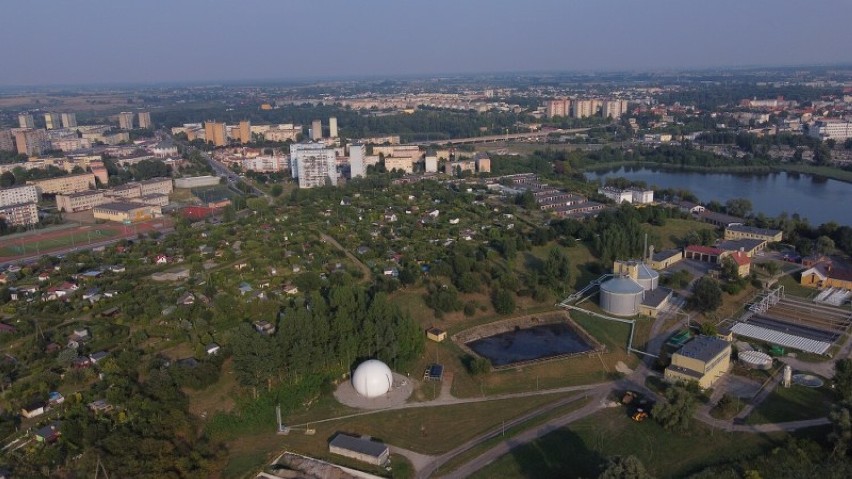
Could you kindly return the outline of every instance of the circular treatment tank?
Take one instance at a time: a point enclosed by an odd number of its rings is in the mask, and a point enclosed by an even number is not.
[[[742,351],[738,353],[738,358],[745,367],[751,369],[764,369],[762,370],[770,369],[772,364],[772,358],[768,354],[757,351]]]
[[[608,313],[618,316],[633,316],[639,313],[639,306],[643,299],[645,289],[638,283],[628,277],[617,277],[604,282],[600,287],[600,305],[602,309]]]
[[[352,376],[352,384],[357,393],[368,398],[373,398],[381,396],[385,394],[390,390],[393,383],[393,376],[389,367],[384,363],[378,360],[372,359],[361,363],[355,370]]]
[[[659,284],[659,273],[651,268],[646,263],[640,263],[637,267],[637,275],[636,282],[640,285],[647,291],[656,289]]]

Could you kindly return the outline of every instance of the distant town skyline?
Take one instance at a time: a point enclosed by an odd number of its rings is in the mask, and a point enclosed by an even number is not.
[[[5,10],[19,22],[6,22],[0,33],[0,40],[6,47],[0,51],[0,86],[131,83],[224,82],[295,79],[543,71],[611,71],[837,64],[852,64],[852,33],[847,24],[852,15],[852,2],[837,0],[806,2],[786,0],[721,0],[708,4],[703,2],[554,0],[508,1],[447,1],[413,2],[382,0],[363,2],[332,0],[322,2],[251,0],[238,3],[210,0],[123,2],[94,0],[85,2],[20,2]]]

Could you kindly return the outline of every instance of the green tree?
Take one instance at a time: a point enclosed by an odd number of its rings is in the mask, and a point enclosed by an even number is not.
[[[751,201],[745,198],[734,198],[727,201],[725,205],[726,212],[731,215],[740,217],[744,217],[748,215],[752,210],[752,205]]]
[[[9,187],[15,185],[15,177],[13,173],[9,171],[5,171],[0,177],[0,187]]]
[[[279,197],[283,193],[283,189],[282,185],[278,184],[274,184],[270,189],[270,195],[275,198]]]
[[[499,314],[510,314],[514,312],[516,307],[513,292],[502,288],[495,291],[492,296],[492,301],[495,311]]]
[[[653,476],[647,472],[641,461],[634,455],[626,456],[615,456],[608,458],[605,470],[598,476],[598,479],[653,479]]]
[[[691,424],[692,418],[698,406],[698,402],[694,394],[685,387],[681,385],[672,385],[665,391],[665,401],[660,401],[653,407],[652,414],[655,420],[661,424],[667,431],[683,432],[687,431]]]
[[[833,378],[835,389],[840,396],[841,400],[852,405],[852,359],[845,358],[837,361],[834,366],[835,373]]]
[[[695,283],[692,294],[687,303],[695,310],[705,313],[714,311],[720,307],[722,303],[722,293],[718,281],[706,276],[701,278]]]
[[[542,275],[544,279],[550,287],[559,292],[564,292],[567,287],[567,282],[569,281],[571,272],[570,265],[570,261],[567,255],[560,248],[554,247],[550,251],[542,269]]]
[[[816,250],[821,254],[827,254],[832,252],[835,248],[835,243],[830,237],[826,236],[819,236],[816,241]]]

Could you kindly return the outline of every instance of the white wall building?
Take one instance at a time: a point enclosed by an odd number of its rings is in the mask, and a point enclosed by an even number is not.
[[[310,188],[328,185],[337,186],[337,175],[335,150],[318,143],[291,144],[290,153],[291,173],[293,178],[298,178],[299,188]]]
[[[25,203],[37,203],[39,199],[37,187],[30,185],[23,186],[0,189],[0,207]]]
[[[849,138],[852,138],[852,122],[832,119],[816,121],[810,128],[809,133],[810,137],[818,138],[823,140],[832,139],[839,141],[844,141]]]
[[[364,177],[366,176],[366,169],[364,161],[365,151],[364,145],[360,144],[353,144],[349,146],[349,153],[350,175],[351,178]]]

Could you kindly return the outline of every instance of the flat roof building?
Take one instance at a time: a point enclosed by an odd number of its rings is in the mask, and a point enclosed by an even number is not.
[[[712,336],[699,336],[686,344],[678,351],[672,355],[672,363],[665,369],[664,378],[670,382],[696,381],[702,389],[710,387],[727,372],[730,366],[731,347],[730,343]]]
[[[783,238],[783,232],[779,230],[760,228],[739,224],[731,224],[726,227],[724,237],[725,240],[749,239],[757,239],[772,243],[773,242],[780,242]]]
[[[32,185],[20,186],[0,189],[0,207],[24,203],[37,203],[39,199],[38,189]]]
[[[57,113],[53,113],[49,112],[44,114],[45,124],[47,130],[60,129],[61,127],[61,116]]]
[[[212,121],[208,121],[204,123],[205,139],[207,143],[211,143],[215,146],[223,146],[227,145],[227,132],[225,123],[221,123]]]
[[[337,186],[337,175],[335,150],[318,143],[292,144],[290,148],[291,158],[291,177],[298,178],[299,188],[310,188],[329,185]]]
[[[152,126],[150,115],[150,112],[138,112],[138,123],[140,129],[150,129]]]
[[[75,128],[79,125],[77,125],[76,113],[62,113],[61,116],[62,128]]]
[[[88,190],[95,187],[95,176],[89,173],[73,175],[41,180],[27,182],[37,187],[42,194],[69,194]]]
[[[8,225],[15,226],[24,226],[39,223],[36,203],[29,203],[7,205],[0,207],[0,219],[3,219]]]
[[[389,460],[389,450],[388,446],[382,443],[363,438],[355,437],[340,433],[329,442],[329,452],[337,454],[374,465],[381,466],[387,464]]]
[[[76,212],[89,210],[108,201],[103,191],[82,191],[84,192],[73,193],[65,195],[61,194],[56,195],[57,210],[65,212]]]
[[[161,215],[160,207],[156,206],[127,202],[112,202],[99,205],[93,208],[94,218],[125,223],[132,223],[150,220]]]
[[[34,119],[32,114],[26,113],[22,113],[18,115],[19,127],[23,129],[34,129],[35,127]]]

